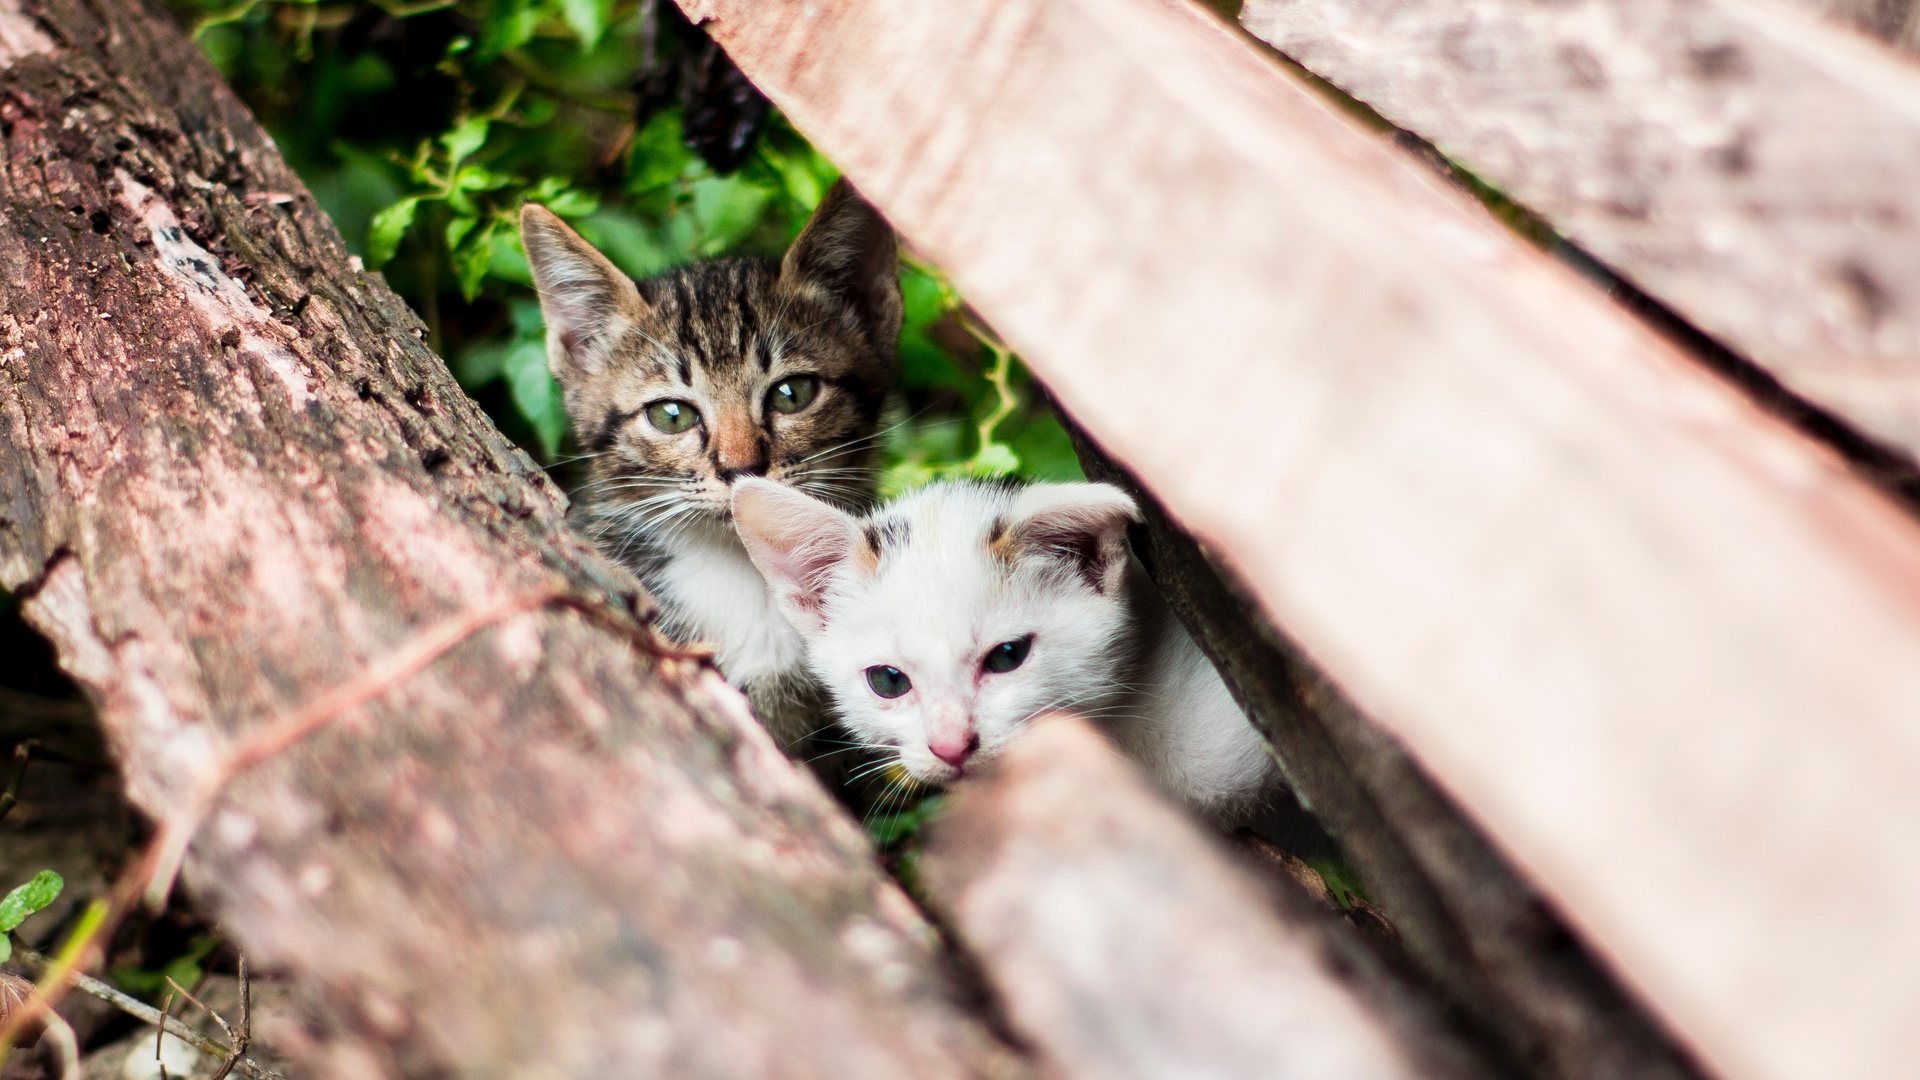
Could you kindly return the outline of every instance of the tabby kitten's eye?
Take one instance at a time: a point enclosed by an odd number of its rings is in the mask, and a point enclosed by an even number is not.
[[[1032,634],[1023,637],[1000,643],[988,652],[982,664],[984,670],[991,673],[1005,673],[1020,667],[1027,657],[1031,647]]]
[[[688,402],[668,400],[646,405],[645,414],[649,422],[659,431],[666,434],[679,434],[689,429],[699,421],[699,412]]]
[[[811,375],[796,375],[785,379],[774,386],[768,396],[768,405],[773,411],[783,413],[795,413],[805,408],[815,399],[819,386],[818,378]]]
[[[869,687],[880,697],[889,699],[901,697],[911,689],[911,682],[907,675],[896,668],[885,665],[876,665],[866,669],[865,674]]]

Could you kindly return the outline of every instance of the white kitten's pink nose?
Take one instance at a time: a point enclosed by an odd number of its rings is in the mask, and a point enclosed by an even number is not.
[[[936,758],[957,769],[962,768],[964,764],[979,747],[979,739],[977,734],[970,731],[929,740],[928,749]]]

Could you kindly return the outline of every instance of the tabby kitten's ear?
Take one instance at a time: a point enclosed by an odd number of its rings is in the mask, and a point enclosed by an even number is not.
[[[643,317],[647,308],[633,281],[549,209],[529,203],[520,211],[521,235],[535,282],[547,328],[549,367],[564,386],[596,373],[606,361],[610,346]]]
[[[816,289],[853,308],[878,355],[890,358],[894,355],[903,317],[894,231],[880,215],[843,177],[832,185],[781,263],[780,287],[801,290]]]

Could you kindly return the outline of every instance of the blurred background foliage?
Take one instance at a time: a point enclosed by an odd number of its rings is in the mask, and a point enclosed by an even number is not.
[[[379,269],[425,319],[436,349],[507,434],[563,474],[568,451],[559,391],[545,368],[542,321],[514,221],[519,205],[531,199],[554,209],[633,277],[647,277],[689,261],[734,254],[779,256],[837,173],[667,0],[173,0],[177,15],[265,126],[368,268]],[[1006,474],[1059,480],[1080,475],[1068,441],[1027,374],[968,313],[939,271],[908,255],[902,269],[907,317],[901,344],[903,391],[889,416],[883,493],[892,494],[942,473]]]

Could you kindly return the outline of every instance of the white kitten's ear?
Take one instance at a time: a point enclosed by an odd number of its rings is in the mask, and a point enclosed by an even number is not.
[[[1073,484],[1037,484],[1024,489],[1016,499],[1003,536],[994,542],[1021,554],[1056,559],[1072,567],[1099,593],[1113,593],[1122,582],[1127,562],[1126,528],[1140,516],[1134,500],[1114,485],[1078,483]]]
[[[894,230],[843,178],[834,182],[783,259],[779,280],[782,288],[817,288],[843,303],[850,304],[860,316],[876,352],[883,357],[893,357],[904,316]]]
[[[750,476],[734,482],[732,493],[733,521],[751,559],[768,584],[782,612],[798,630],[811,637],[824,628],[824,600],[837,570],[854,554],[861,535],[855,518],[824,502],[782,484]]]
[[[529,203],[520,210],[521,237],[533,275],[547,329],[549,367],[562,385],[570,385],[600,370],[608,357],[607,347],[644,316],[647,308],[633,281],[549,209]]]

